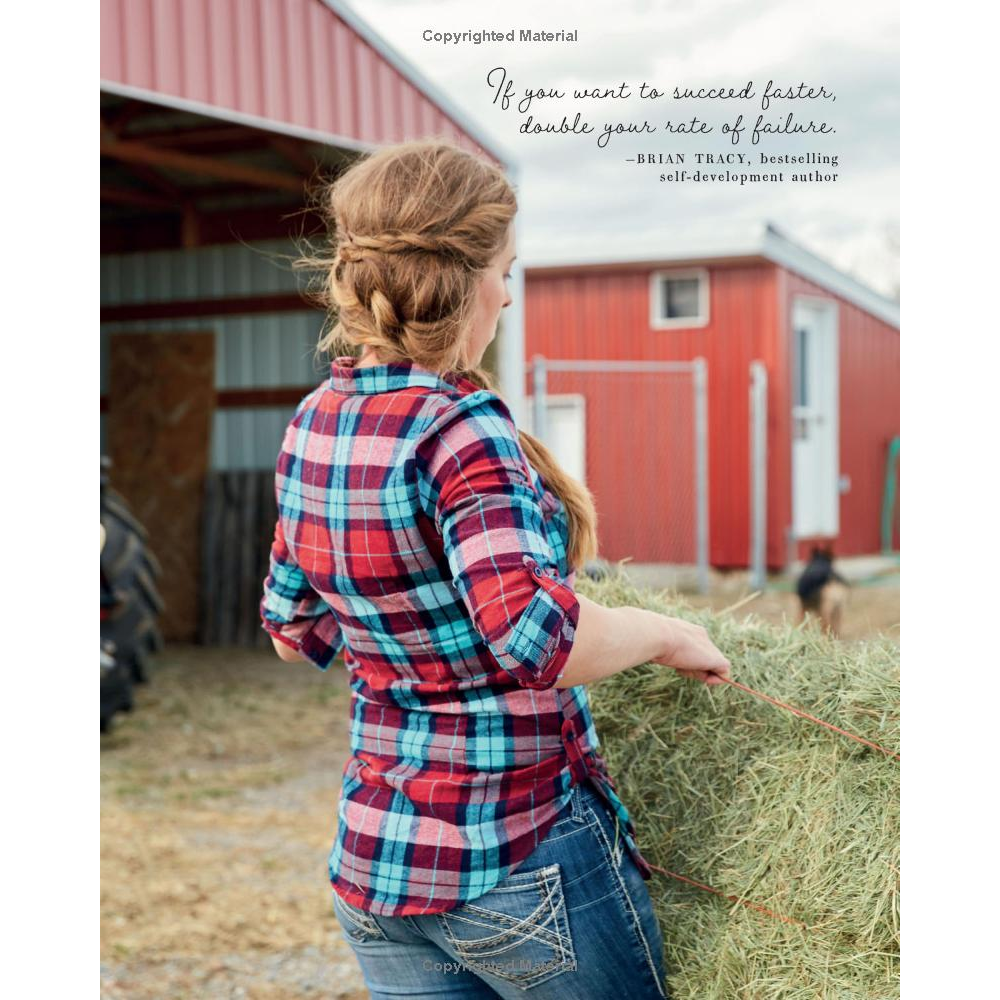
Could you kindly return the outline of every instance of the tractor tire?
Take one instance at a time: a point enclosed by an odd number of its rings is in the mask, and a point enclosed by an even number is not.
[[[113,644],[102,640],[100,654],[101,676],[101,732],[105,733],[109,731],[114,715],[120,711],[132,711],[134,704],[132,681],[129,671],[115,657]]]
[[[129,508],[125,499],[112,488],[108,481],[109,462],[102,457],[101,501],[102,550],[101,555],[101,639],[111,647],[117,669],[127,681],[127,685],[112,671],[106,672],[102,665],[102,732],[115,712],[132,710],[132,685],[148,682],[150,657],[163,648],[163,638],[157,622],[165,607],[156,582],[162,575],[161,565],[148,546],[148,533]]]

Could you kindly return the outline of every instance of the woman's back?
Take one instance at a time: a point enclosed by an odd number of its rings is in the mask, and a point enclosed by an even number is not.
[[[352,357],[336,357],[329,379],[303,400],[288,428],[275,471],[279,516],[261,610],[264,627],[325,670],[342,649],[352,684],[351,756],[344,771],[337,839],[329,860],[331,884],[346,902],[385,916],[442,912],[485,893],[530,855],[568,801],[573,784],[593,776],[619,816],[629,849],[635,850],[631,823],[602,764],[584,687],[555,688],[571,649],[579,610],[567,561],[566,511],[527,462],[507,407],[496,394],[452,373],[446,378],[408,361],[358,368]]]

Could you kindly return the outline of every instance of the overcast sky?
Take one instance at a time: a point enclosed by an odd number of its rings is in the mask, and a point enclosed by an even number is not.
[[[899,28],[897,4],[886,0],[690,0],[596,0],[587,4],[512,0],[501,5],[472,4],[458,0],[348,0],[353,10],[436,85],[519,165],[518,255],[525,262],[614,259],[667,255],[678,245],[724,246],[769,220],[794,240],[888,295],[898,278],[898,254],[892,249],[899,225]],[[784,183],[734,185],[660,183],[659,174],[678,168],[638,166],[624,161],[638,152],[686,152],[688,172],[698,169],[693,152],[742,153],[751,158],[754,170],[784,171]],[[525,119],[514,104],[504,112],[485,81],[488,71],[505,66],[519,101],[527,88],[555,88],[568,94],[563,100],[535,101],[528,112],[538,121],[557,123],[579,111],[597,130],[591,135],[521,135],[518,128]],[[448,44],[422,39],[423,31],[578,30],[579,42],[501,42]],[[769,123],[784,123],[790,110],[796,122],[826,122],[837,131],[827,135],[770,135],[751,145],[749,134],[759,114]],[[775,87],[824,86],[836,100],[783,100],[762,111],[759,100],[769,79]],[[676,101],[673,87],[742,87],[752,80],[755,99]],[[839,165],[759,165],[759,153],[838,155]],[[596,141],[605,120],[657,124],[655,134],[613,136],[604,149]],[[627,81],[634,96],[626,100],[573,101],[573,88],[614,88]],[[689,121],[693,115],[715,127],[707,136],[668,134],[664,123]],[[836,183],[792,183],[791,172],[815,170],[839,174]],[[736,146],[720,127],[742,112],[746,130]],[[642,81],[666,93],[661,99],[640,102],[637,95]]]

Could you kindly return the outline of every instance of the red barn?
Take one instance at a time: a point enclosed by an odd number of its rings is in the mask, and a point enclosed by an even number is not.
[[[877,553],[899,544],[887,474],[899,446],[899,306],[791,241],[770,225],[744,246],[709,252],[676,254],[652,260],[527,267],[525,273],[525,356],[578,361],[655,362],[704,360],[707,372],[708,562],[719,569],[749,566],[751,543],[751,362],[761,362],[767,374],[766,455],[766,565],[779,570],[806,556],[811,541],[832,540],[837,557]],[[607,402],[616,374],[559,370],[558,365],[546,375],[548,397],[580,400],[576,421],[564,420],[551,444],[572,468],[574,455],[599,508],[602,556],[615,560],[630,556],[635,562],[693,562],[690,545],[671,541],[674,522],[690,519],[694,501],[677,504],[671,496],[679,491],[670,468],[692,467],[687,399],[678,379],[662,381],[654,399],[633,386],[614,406]],[[889,503],[888,537],[883,530],[885,502]],[[670,400],[684,395],[679,411]]]
[[[442,93],[338,0],[101,0],[101,451],[113,459],[111,478],[149,532],[151,547],[163,563],[164,631],[167,639],[269,644],[257,612],[275,521],[274,468],[285,427],[299,401],[329,372],[311,356],[323,322],[286,260],[300,251],[299,236],[324,237],[325,221],[309,209],[320,178],[336,175],[365,151],[408,139],[445,138],[510,168],[509,159]],[[493,355],[501,372],[521,376],[521,295],[505,317],[505,336]]]

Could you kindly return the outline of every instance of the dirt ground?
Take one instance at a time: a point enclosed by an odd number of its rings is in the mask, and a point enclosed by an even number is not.
[[[346,673],[338,663],[327,675],[304,663],[283,663],[272,652],[179,646],[169,646],[153,663],[151,682],[137,689],[135,712],[116,716],[110,733],[101,738],[102,826],[101,978],[104,1000],[211,1000],[215,998],[261,1000],[324,997],[356,1000],[369,996],[349,946],[342,940],[332,907],[325,862],[334,838],[340,778],[347,754],[349,690]],[[845,620],[844,641],[858,640],[879,631],[899,637],[899,582],[884,585],[853,588]],[[707,596],[683,594],[687,602],[743,616],[751,611],[770,621],[794,620],[795,600],[791,591],[774,590],[741,604],[746,589],[734,585]]]
[[[150,683],[138,688],[134,713],[116,716],[110,733],[102,738],[102,869],[101,962],[102,996],[108,1000],[161,1000],[215,998],[262,1000],[309,997],[366,998],[368,994],[350,948],[342,939],[332,908],[325,862],[334,837],[341,771],[346,760],[349,692],[343,667],[325,674],[306,664],[283,663],[272,652],[170,646],[156,658]]]
[[[845,641],[856,641],[881,633],[899,639],[900,605],[899,575],[881,581],[852,586],[843,615],[840,638]],[[751,613],[763,620],[779,624],[785,621],[794,624],[798,619],[798,598],[791,589],[771,588],[747,601],[751,593],[743,581],[734,580],[730,585],[717,581],[708,595],[681,593],[682,600],[695,607],[709,607],[741,618]]]

